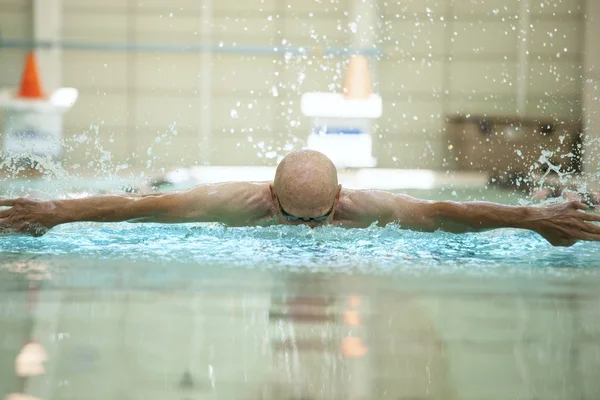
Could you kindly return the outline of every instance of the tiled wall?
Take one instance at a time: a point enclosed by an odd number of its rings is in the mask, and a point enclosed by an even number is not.
[[[66,118],[66,137],[75,150],[67,152],[67,163],[88,166],[90,160],[102,158],[101,148],[112,153],[112,165],[126,163],[131,166],[156,168],[207,162],[216,165],[275,165],[275,153],[302,146],[308,134],[308,121],[300,114],[300,95],[309,90],[341,90],[347,56],[322,57],[327,48],[345,48],[353,43],[353,0],[169,0],[63,0],[63,40],[82,45],[103,43],[100,48],[63,51],[63,84],[80,88],[80,99]],[[527,67],[525,115],[580,116],[584,0],[531,0],[527,35],[520,34],[520,0],[370,0],[377,47],[383,54],[369,58],[375,88],[384,98],[384,115],[376,126],[374,152],[381,167],[442,168],[445,147],[444,116],[456,112],[513,115],[518,112],[519,65]],[[0,28],[5,38],[28,38],[32,29],[30,1],[0,0]],[[14,84],[19,79],[23,50],[0,49],[0,85]],[[273,47],[304,46],[310,55],[272,54]],[[525,41],[527,64],[519,64],[519,43]],[[127,51],[119,50],[124,43],[147,46]],[[214,54],[198,51],[204,45],[216,48]]]

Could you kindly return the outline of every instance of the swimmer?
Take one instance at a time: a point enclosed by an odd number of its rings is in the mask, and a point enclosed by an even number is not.
[[[337,170],[331,160],[321,153],[309,150],[300,150],[287,155],[279,164],[273,182],[224,183],[199,185],[187,190],[148,194],[101,195],[78,199],[39,201],[24,198],[0,201],[0,207],[10,207],[0,211],[0,231],[6,234],[24,234],[40,236],[57,225],[81,221],[104,222],[140,222],[173,223],[217,222],[230,226],[264,226],[277,224],[317,226],[328,225],[351,228],[365,228],[375,223],[381,226],[396,224],[401,228],[429,232],[440,230],[456,233],[475,232],[501,228],[517,228],[535,231],[554,246],[570,246],[579,241],[600,241],[600,227],[592,222],[600,222],[600,214],[582,212],[589,207],[578,201],[544,206],[511,206],[486,202],[462,202],[421,200],[406,195],[374,190],[346,190],[338,184]]]

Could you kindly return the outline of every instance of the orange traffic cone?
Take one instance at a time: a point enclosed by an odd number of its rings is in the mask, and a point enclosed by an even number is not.
[[[344,84],[344,97],[349,100],[356,100],[368,98],[372,93],[371,83],[370,78],[367,59],[363,56],[353,56],[350,60],[347,73]]]
[[[20,89],[17,96],[22,98],[35,99],[41,99],[45,97],[42,89],[38,71],[36,59],[34,53],[30,52],[27,57],[25,67],[22,78]]]

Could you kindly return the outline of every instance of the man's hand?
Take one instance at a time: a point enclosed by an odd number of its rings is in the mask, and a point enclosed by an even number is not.
[[[530,214],[524,223],[526,227],[538,233],[555,246],[570,246],[581,240],[594,241],[600,241],[600,226],[592,224],[593,221],[600,222],[600,214],[585,213],[581,210],[588,210],[588,206],[578,201],[571,201],[571,202],[552,205],[544,207],[530,209]]]
[[[9,209],[0,211],[0,234],[11,234],[20,233],[35,236],[42,236],[55,225],[55,203],[51,201],[39,201],[22,198],[9,200],[0,200],[0,207],[10,207]]]

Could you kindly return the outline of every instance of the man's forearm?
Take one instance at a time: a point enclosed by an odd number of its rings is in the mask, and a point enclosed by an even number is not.
[[[93,222],[151,222],[168,223],[213,222],[227,221],[227,208],[218,206],[228,199],[236,197],[225,191],[226,196],[216,194],[215,187],[210,185],[201,185],[187,190],[158,194],[136,195],[116,195],[94,196],[85,198],[53,201],[40,201],[23,198],[0,200],[0,208],[9,207],[0,211],[0,232],[23,233],[39,236],[45,234],[47,230],[61,224],[86,221]],[[244,198],[252,200],[252,195]]]
[[[499,228],[526,228],[531,212],[529,207],[513,206],[484,202],[463,202],[465,203],[443,201],[432,203],[433,212],[432,216],[437,226],[444,230],[456,233],[481,231]]]
[[[55,212],[56,218],[54,225],[73,222],[87,221],[92,222],[116,222],[138,220],[144,220],[151,221],[156,218],[157,219],[166,212],[164,205],[164,195],[108,195],[104,196],[97,196],[79,199],[61,200],[55,202]]]

